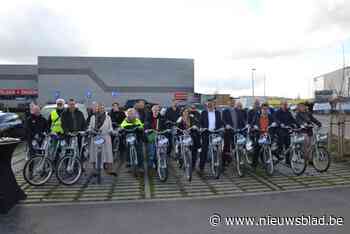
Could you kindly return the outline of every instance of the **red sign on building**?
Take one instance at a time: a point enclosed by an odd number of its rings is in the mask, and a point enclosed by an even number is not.
[[[186,101],[188,98],[188,93],[186,92],[175,92],[174,96],[175,100],[184,101]]]
[[[0,96],[38,96],[38,90],[36,89],[0,89]]]

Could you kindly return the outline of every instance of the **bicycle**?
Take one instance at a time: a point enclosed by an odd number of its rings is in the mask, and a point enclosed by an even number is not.
[[[139,163],[138,156],[137,158],[138,154],[136,147],[137,144],[139,143],[137,139],[136,131],[140,131],[141,130],[138,125],[137,127],[136,127],[129,129],[123,129],[121,130],[124,135],[124,133],[126,134],[125,138],[127,149],[129,153],[129,159],[130,167],[132,168],[132,172],[136,178],[137,175]]]
[[[180,156],[180,158],[178,158],[178,162],[180,166],[181,169],[182,167],[184,171],[184,175],[187,180],[190,181],[192,180],[193,165],[192,164],[192,153],[191,148],[193,145],[193,141],[191,136],[190,133],[191,130],[198,129],[198,128],[194,126],[186,130],[182,130],[182,129],[176,127],[176,131],[181,133],[180,134],[182,135],[177,136],[177,138],[174,144],[175,144],[175,148],[177,152]]]
[[[103,147],[105,143],[105,139],[102,137],[101,132],[100,130],[96,131],[97,130],[92,130],[88,131],[88,133],[92,138],[92,142],[97,148],[96,157],[95,168],[96,172],[92,174],[92,177],[96,177],[98,185],[99,184],[101,184],[102,180],[102,170],[103,166],[102,159],[102,155]]]
[[[25,152],[26,152],[25,161],[27,161],[31,159],[32,157],[36,156],[40,156],[44,154],[44,150],[42,149],[42,145],[45,138],[45,135],[43,134],[35,134],[31,141],[26,143],[26,147]]]
[[[201,134],[208,132],[209,134],[209,144],[208,148],[207,161],[209,161],[210,165],[210,175],[214,177],[215,179],[219,179],[222,171],[222,157],[221,157],[223,150],[223,137],[220,135],[224,132],[224,128],[223,128],[216,130],[210,130],[206,128],[202,128],[204,129],[201,129]]]
[[[35,186],[39,186],[44,184],[50,179],[56,168],[57,163],[56,163],[59,158],[61,158],[63,149],[65,146],[65,142],[63,138],[54,133],[48,134],[44,133],[44,140],[40,149],[44,153],[40,155],[36,155],[26,162],[23,171],[23,175],[25,180],[31,185]],[[61,150],[60,154],[58,154],[60,148]]]
[[[121,158],[120,155],[121,155],[120,148],[120,133],[121,129],[120,128],[116,128],[116,129],[112,131],[111,135],[113,136],[112,147],[113,157],[113,161],[115,162],[122,159]]]
[[[263,166],[265,170],[267,175],[272,176],[274,172],[274,164],[271,147],[271,139],[270,130],[278,126],[274,123],[273,123],[268,127],[267,132],[261,133],[258,139],[258,145],[260,145],[260,150],[258,153],[259,157],[258,158]],[[253,131],[258,131],[260,134],[260,132],[257,126],[254,126]]]
[[[280,126],[280,128],[288,130],[290,135],[291,142],[289,147],[287,148],[286,149],[284,145],[282,149],[279,148],[277,141],[277,139],[274,139],[273,146],[273,151],[272,149],[273,154],[277,156],[277,158],[281,159],[282,158],[286,159],[289,154],[290,160],[290,165],[285,162],[283,164],[291,169],[295,175],[299,176],[305,172],[307,165],[307,163],[305,159],[304,151],[303,147],[305,142],[305,137],[302,133],[302,131],[306,129],[304,128],[294,128],[282,126]],[[283,162],[281,161],[283,160],[278,160],[276,164]]]
[[[249,135],[249,129],[248,127],[242,128],[244,129],[235,130],[230,126],[229,126],[225,129],[228,130],[233,131],[233,145],[231,145],[231,151],[233,160],[235,165],[234,169],[233,169],[235,174],[235,171],[239,177],[243,177],[245,174],[246,169],[247,171],[247,165],[251,165],[252,161],[248,158],[247,144],[249,143],[245,134]]]
[[[313,133],[311,144],[311,151],[313,166],[317,172],[326,172],[329,168],[331,163],[330,154],[327,149],[326,146],[328,139],[328,134],[326,133],[322,133],[320,132],[321,128],[315,128],[311,125],[309,125],[305,128],[310,128],[314,130]]]
[[[154,133],[156,134],[155,139],[156,152],[157,166],[157,171],[159,179],[161,182],[165,182],[167,180],[168,176],[168,163],[167,152],[169,144],[168,138],[164,135],[170,132],[172,131],[170,130],[158,131],[151,129],[145,131],[146,134]]]
[[[67,147],[65,147],[64,156],[58,161],[56,173],[57,178],[62,184],[67,185],[72,185],[79,181],[83,171],[83,165],[78,143],[78,137],[85,135],[85,132],[81,131],[80,132],[70,133],[66,135],[71,139]]]

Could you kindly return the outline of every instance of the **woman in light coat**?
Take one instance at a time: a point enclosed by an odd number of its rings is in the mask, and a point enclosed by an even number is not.
[[[97,104],[95,108],[95,114],[91,117],[90,122],[88,129],[90,130],[101,131],[101,136],[104,138],[105,142],[102,148],[102,161],[107,174],[116,175],[113,171],[113,162],[112,143],[110,134],[113,129],[111,120],[109,116],[105,113],[103,105]],[[91,141],[90,148],[90,161],[93,165],[95,169],[95,167],[97,152],[97,146]],[[92,140],[93,142],[93,137]]]

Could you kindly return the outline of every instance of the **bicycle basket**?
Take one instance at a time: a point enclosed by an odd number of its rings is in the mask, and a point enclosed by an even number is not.
[[[264,135],[265,136],[261,136],[258,141],[259,144],[261,145],[265,145],[270,144],[270,140],[269,140],[268,136]]]
[[[167,137],[163,136],[164,135],[159,135],[157,138],[157,143],[158,147],[166,146],[168,145],[168,141]]]
[[[304,143],[305,139],[305,136],[301,134],[297,134],[293,136],[292,139],[292,143],[296,144],[300,144]]]
[[[183,145],[187,146],[191,146],[192,144],[192,140],[191,136],[184,135],[186,136],[182,136],[180,137],[180,141]]]
[[[328,139],[328,134],[322,134],[320,133],[316,135],[317,142],[322,143],[326,143]]]
[[[136,140],[136,135],[134,134],[129,134],[126,136],[126,140],[127,144],[135,144]]]
[[[239,134],[238,136],[237,134],[237,140],[236,141],[238,145],[245,145],[246,143],[246,139],[243,135]]]
[[[97,145],[103,145],[105,143],[105,139],[100,136],[96,136],[94,140],[94,144]]]

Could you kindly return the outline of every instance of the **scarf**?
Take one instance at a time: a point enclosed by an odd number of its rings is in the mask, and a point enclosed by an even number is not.
[[[104,123],[106,118],[106,114],[103,112],[101,113],[96,113],[95,116],[95,129],[100,130],[100,129]]]

